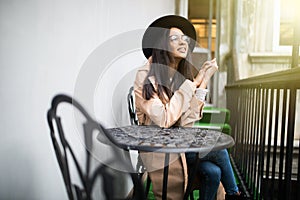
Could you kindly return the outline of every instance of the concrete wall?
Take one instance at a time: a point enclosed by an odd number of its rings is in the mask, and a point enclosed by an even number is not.
[[[113,126],[121,124],[129,124],[126,107],[122,95],[126,94],[129,86],[133,83],[133,75],[137,67],[145,61],[139,46],[142,31],[149,23],[159,16],[167,14],[173,14],[175,10],[175,4],[173,0],[108,0],[43,0],[1,0],[0,5],[0,100],[1,104],[0,127],[0,199],[44,199],[67,199],[66,193],[53,150],[46,121],[46,112],[50,105],[51,98],[58,93],[63,93],[78,97],[83,104],[92,103],[86,106],[92,114],[107,126]],[[84,80],[86,76],[84,69],[90,69],[91,64],[95,66],[95,61],[103,62],[106,55],[113,56],[111,62],[105,62],[105,66],[99,64],[99,71],[91,75],[95,85],[88,89],[88,96],[84,96],[83,88],[91,83],[85,84]],[[114,42],[109,43],[107,50],[101,49],[112,38],[119,42],[119,48],[126,48],[120,51]],[[109,107],[119,106],[112,113]],[[128,42],[132,42],[134,45],[127,47]],[[137,36],[135,44],[133,40],[133,36]],[[111,52],[121,52],[122,56]],[[122,40],[123,35],[130,39]]]

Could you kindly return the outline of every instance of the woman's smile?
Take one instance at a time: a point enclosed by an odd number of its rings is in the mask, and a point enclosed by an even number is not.
[[[176,50],[179,51],[181,53],[186,53],[186,48],[185,47],[181,47]]]

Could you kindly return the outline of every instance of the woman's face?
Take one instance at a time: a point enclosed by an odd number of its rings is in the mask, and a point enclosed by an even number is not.
[[[171,55],[176,59],[177,58],[183,59],[181,58],[186,58],[188,51],[190,40],[190,38],[183,33],[180,29],[174,27],[170,29],[169,40],[170,47],[170,51]]]

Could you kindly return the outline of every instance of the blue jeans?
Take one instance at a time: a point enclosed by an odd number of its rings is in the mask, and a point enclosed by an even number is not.
[[[200,159],[199,165],[196,167],[198,168],[197,173],[201,176],[200,181],[201,179],[200,190],[200,200],[213,200],[217,192],[220,182],[221,181],[224,187],[227,195],[232,195],[238,192],[238,188],[235,179],[234,175],[227,150],[226,149],[218,151],[213,151],[209,153],[204,157]],[[191,166],[196,160],[196,153],[186,153],[186,157],[188,165]]]

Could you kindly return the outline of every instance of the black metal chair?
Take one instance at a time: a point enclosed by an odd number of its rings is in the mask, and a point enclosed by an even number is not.
[[[69,96],[63,95],[58,95],[53,98],[50,109],[48,110],[47,117],[51,137],[56,156],[62,175],[69,199],[89,200],[94,198],[95,194],[99,196],[102,199],[112,200],[119,199],[131,199],[135,200],[146,199],[142,183],[132,168],[131,162],[123,157],[122,151],[117,147],[115,142],[107,132],[105,128],[101,124],[94,120],[78,102]],[[73,132],[69,135],[65,134],[68,127],[63,126],[64,118],[58,114],[58,107],[65,103],[71,104],[80,115],[84,122],[76,128],[83,128],[82,145],[84,145],[82,153],[84,156],[83,162],[80,162],[80,157],[76,150],[80,149],[78,145],[74,146],[70,139],[76,139],[77,135]],[[116,189],[124,186],[120,182],[121,175],[130,177],[133,185],[133,191],[123,197],[118,197],[119,194],[116,194]],[[96,144],[94,143],[102,144],[105,148],[105,150],[109,149],[111,157],[104,162],[96,162],[93,152],[95,150]],[[111,166],[121,166],[122,170],[117,169]],[[100,134],[101,141],[95,138],[95,133],[98,139]],[[74,173],[77,179],[73,177]]]
[[[135,107],[134,96],[133,91],[134,93],[134,88],[133,86],[131,87],[130,88],[127,96],[128,108],[130,119],[131,125],[138,125],[138,119],[137,119]]]
[[[136,113],[134,97],[134,86],[130,87],[127,97],[128,107],[129,114],[131,125],[138,125],[138,119]],[[138,155],[137,160],[136,169],[139,176],[141,181],[146,170],[141,158],[140,155]],[[146,187],[146,196],[148,196],[151,184],[151,181],[149,176],[147,176]]]

